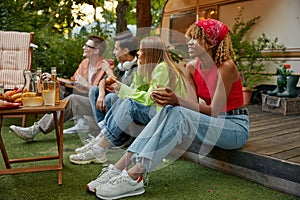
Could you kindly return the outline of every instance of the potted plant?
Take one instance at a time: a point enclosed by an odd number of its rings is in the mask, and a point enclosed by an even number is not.
[[[244,89],[244,91],[250,93],[250,99],[254,87],[264,80],[268,80],[271,75],[266,73],[265,62],[270,61],[277,65],[282,65],[283,61],[277,61],[272,57],[270,53],[276,50],[285,51],[285,46],[278,43],[278,37],[273,40],[269,39],[263,32],[256,40],[250,42],[245,39],[246,36],[249,31],[256,23],[260,18],[260,16],[255,17],[246,22],[245,23],[242,16],[243,8],[235,19],[235,22],[230,33],[234,50],[236,57],[236,63],[240,72]],[[245,101],[245,104],[249,104],[250,100],[247,102]],[[245,95],[244,98],[246,101],[247,97]]]
[[[272,96],[276,96],[278,93],[282,93],[286,89],[287,81],[287,76],[289,76],[291,75],[293,71],[291,70],[290,69],[291,64],[284,64],[283,66],[277,67],[276,72],[277,79],[276,84],[276,88],[272,91],[267,91],[267,94]]]

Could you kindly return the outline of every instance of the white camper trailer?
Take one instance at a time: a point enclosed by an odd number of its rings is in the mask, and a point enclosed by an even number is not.
[[[254,25],[249,33],[247,40],[251,41],[257,38],[263,33],[270,39],[278,38],[278,43],[285,45],[286,49],[286,52],[277,52],[272,54],[272,56],[279,60],[285,60],[285,62],[291,64],[291,68],[295,74],[300,75],[300,1],[298,0],[216,0],[168,0],[164,7],[161,25],[163,29],[169,29],[184,33],[188,26],[199,19],[210,18],[218,19],[226,24],[230,28],[232,27],[241,9],[243,8],[243,17],[245,21],[247,21],[255,17],[260,16],[260,20]],[[172,35],[170,31],[170,34],[163,34],[164,39],[169,42],[171,46],[178,49],[183,48],[185,41]],[[275,75],[276,69],[277,66],[266,64],[267,73]],[[265,81],[261,83],[267,85],[276,84],[276,78],[275,76],[269,81]]]

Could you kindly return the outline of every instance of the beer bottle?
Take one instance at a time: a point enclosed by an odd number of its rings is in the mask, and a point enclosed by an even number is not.
[[[51,80],[55,82],[56,84],[55,100],[55,104],[59,104],[60,102],[60,84],[57,78],[57,74],[56,67],[51,67]]]
[[[36,72],[37,72],[36,88],[37,91],[36,92],[37,96],[42,96],[42,69],[39,67]]]

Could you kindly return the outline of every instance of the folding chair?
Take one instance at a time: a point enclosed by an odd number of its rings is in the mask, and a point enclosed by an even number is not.
[[[28,32],[6,31],[0,31],[0,79],[4,84],[4,89],[7,90],[12,89],[15,87],[23,87],[24,83],[24,79],[23,72],[26,69],[31,69],[32,65],[32,57],[33,49],[36,45],[33,44],[34,36],[34,32],[26,33]],[[5,116],[3,117],[16,118],[22,118],[22,126],[25,126],[26,115],[22,114],[23,115],[15,115]]]

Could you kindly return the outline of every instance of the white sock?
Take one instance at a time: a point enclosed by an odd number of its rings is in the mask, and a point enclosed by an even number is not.
[[[94,150],[99,152],[100,151],[104,151],[104,148],[100,146],[96,143],[96,144],[93,145],[93,148]]]
[[[96,142],[100,141],[100,139],[99,135],[97,136],[96,136],[95,140]]]

